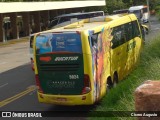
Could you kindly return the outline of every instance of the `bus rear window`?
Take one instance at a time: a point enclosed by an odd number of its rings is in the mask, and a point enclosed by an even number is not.
[[[36,48],[37,54],[40,54],[54,52],[63,52],[78,53],[82,53],[82,49],[81,42],[80,34],[76,33],[49,33],[45,34],[42,34],[38,36],[37,35],[36,42]]]

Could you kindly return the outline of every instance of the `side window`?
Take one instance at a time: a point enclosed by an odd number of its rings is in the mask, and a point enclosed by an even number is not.
[[[132,23],[133,27],[133,37],[135,37],[140,36],[140,32],[139,27],[137,21],[133,21]]]
[[[125,30],[125,26],[123,25],[115,27],[114,26],[112,33],[113,39],[112,40],[112,44],[113,42],[112,48],[115,48],[123,44],[123,42],[124,44],[126,39]]]
[[[118,31],[118,27],[114,27],[116,28],[113,28],[112,35],[113,36],[112,43],[113,43],[112,48],[117,48],[115,47],[119,46],[119,36],[118,38],[119,34]]]
[[[143,13],[147,13],[148,12],[147,7],[145,8],[143,8]]]
[[[93,18],[94,17],[94,13],[91,13],[90,16],[90,18]]]
[[[132,34],[133,32],[132,27],[132,23],[128,23],[124,25],[125,27],[125,29],[126,41],[128,41],[132,39],[133,39],[133,35]]]
[[[119,29],[120,29],[121,33],[120,45],[123,45],[121,44],[125,43],[126,40],[125,27],[124,25],[121,25]]]
[[[93,46],[97,46],[97,44],[98,34],[93,34],[91,37],[91,45]]]
[[[49,25],[49,27],[52,27],[58,24],[58,19],[54,19],[54,21],[53,19]]]
[[[91,39],[89,41],[91,49],[93,56],[97,56],[96,55],[98,48],[98,37],[99,33],[95,33],[97,34],[92,34],[89,39]]]
[[[68,21],[70,21],[70,16],[65,16],[67,17],[61,17],[58,24]]]
[[[83,19],[88,18],[88,15],[86,14],[80,14],[82,15],[78,15],[77,18],[79,19]]]

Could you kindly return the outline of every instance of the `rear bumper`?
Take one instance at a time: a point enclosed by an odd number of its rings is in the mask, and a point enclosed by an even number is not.
[[[38,92],[38,98],[39,102],[52,104],[59,105],[90,105],[94,103],[94,101],[93,101],[91,92],[83,95],[53,95],[43,94]]]

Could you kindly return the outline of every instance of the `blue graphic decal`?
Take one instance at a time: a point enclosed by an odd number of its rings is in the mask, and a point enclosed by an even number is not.
[[[68,33],[66,34],[54,34],[52,40],[52,51],[55,52],[62,51],[67,52],[71,52],[82,53],[81,41],[80,36],[79,34],[73,33]]]
[[[38,51],[37,50],[38,54],[39,54],[48,53],[46,52],[51,52],[52,50],[51,42],[52,38],[52,34],[42,35],[44,34],[37,36],[36,41],[36,48]]]
[[[79,34],[75,33],[61,33],[59,34],[50,33],[46,34],[42,34],[38,36],[37,35],[36,42],[37,53],[41,54],[49,52],[69,52],[78,53],[82,53],[81,39]]]

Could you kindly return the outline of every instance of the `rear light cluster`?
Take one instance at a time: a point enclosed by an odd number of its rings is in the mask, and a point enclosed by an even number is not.
[[[49,56],[45,56],[47,57],[40,57],[40,61],[47,62],[51,61],[51,57]]]
[[[85,94],[91,91],[91,88],[89,75],[85,74],[84,77],[84,86],[82,90],[82,94]]]
[[[77,34],[81,34],[81,32],[80,31],[76,31]]]
[[[38,75],[35,75],[37,88],[38,88],[38,92],[43,93],[43,91],[41,87],[40,82]]]

